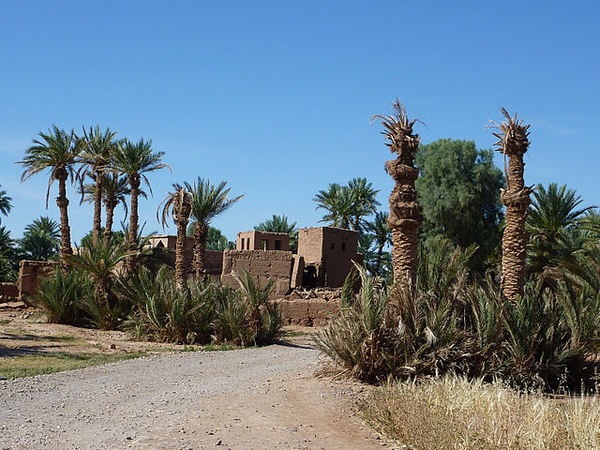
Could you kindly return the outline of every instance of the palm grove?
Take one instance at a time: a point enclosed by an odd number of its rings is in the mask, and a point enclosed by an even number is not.
[[[527,187],[524,182],[523,157],[529,146],[529,127],[502,109],[504,121],[494,125],[498,151],[504,156],[504,171],[493,164],[493,150],[478,150],[473,142],[445,139],[422,145],[402,104],[394,102],[392,115],[374,115],[382,125],[387,147],[397,156],[384,165],[395,184],[386,209],[376,199],[378,192],[366,178],[355,177],[345,184],[331,183],[312,199],[324,212],[322,224],[356,230],[363,261],[342,291],[340,314],[316,338],[321,350],[359,379],[375,382],[391,375],[399,378],[456,373],[488,379],[500,378],[519,386],[535,386],[550,389],[566,378],[570,387],[583,387],[594,371],[591,357],[597,351],[600,304],[598,273],[600,266],[600,221],[594,207],[584,207],[577,193],[563,185]],[[18,244],[11,241],[7,231],[1,227],[4,274],[18,258],[46,259],[60,248],[60,268],[43,286],[36,300],[52,321],[109,328],[129,328],[141,338],[192,343],[214,339],[247,345],[271,342],[279,333],[282,318],[278,308],[267,300],[271,285],[258,286],[248,274],[239,274],[240,289],[232,290],[204,278],[204,250],[230,248],[232,244],[210,222],[242,198],[231,196],[225,181],[215,185],[204,179],[174,184],[157,211],[157,218],[164,227],[172,220],[178,230],[174,269],[164,265],[160,254],[145,249],[138,222],[138,200],[146,196],[143,186],[152,194],[148,176],[156,170],[169,169],[149,140],[120,140],[111,130],[84,129],[81,135],[55,128],[40,134],[22,161],[24,180],[44,170],[50,174],[48,196],[53,182],[58,184],[56,203],[60,211],[60,226],[46,217],[35,220]],[[70,241],[67,188],[74,181],[81,199],[94,205],[93,229],[74,255]],[[289,233],[294,250],[298,228],[284,215],[273,215],[254,229]],[[114,211],[121,204],[130,214],[124,232],[112,232]],[[186,236],[193,236],[193,279],[186,275],[184,264]],[[3,190],[0,194],[0,214],[9,214],[12,201]]]

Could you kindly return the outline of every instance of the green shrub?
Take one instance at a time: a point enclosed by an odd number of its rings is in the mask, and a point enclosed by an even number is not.
[[[85,310],[81,300],[90,296],[93,290],[88,276],[83,272],[76,270],[64,271],[57,267],[53,275],[41,281],[37,294],[33,298],[34,304],[44,310],[47,317],[48,322],[79,326],[83,325],[86,321]]]
[[[146,269],[140,268],[129,281],[128,294],[136,306],[127,326],[140,339],[144,338],[164,342],[171,342],[183,344],[203,343],[208,341],[212,330],[211,325],[214,315],[213,289],[209,283],[200,283],[190,282],[185,291],[179,291],[175,283],[173,271],[163,265],[155,276]]]
[[[551,290],[541,288],[542,284],[531,281],[527,284],[525,295],[514,303],[507,302],[501,295],[499,287],[491,278],[480,282],[469,280],[467,265],[472,250],[450,249],[442,245],[437,253],[421,258],[416,293],[397,286],[388,291],[378,279],[369,277],[363,269],[358,270],[361,283],[360,292],[354,293],[346,286],[343,290],[340,313],[315,339],[319,348],[345,370],[361,380],[379,382],[391,376],[396,378],[435,377],[447,373],[461,374],[470,378],[482,378],[489,381],[498,378],[520,388],[555,390],[561,385],[568,389],[593,388],[593,377],[598,364],[594,357],[600,348],[600,293],[590,287],[575,286],[560,282]],[[350,276],[346,283],[353,285],[354,281]]]

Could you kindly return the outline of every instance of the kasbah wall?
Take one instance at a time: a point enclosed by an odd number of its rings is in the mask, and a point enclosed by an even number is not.
[[[235,250],[215,251],[205,251],[205,272],[219,279],[224,284],[235,288],[240,287],[234,273],[241,277],[245,269],[259,283],[264,286],[270,278],[274,283],[271,299],[280,303],[285,323],[313,326],[325,325],[331,316],[339,311],[339,290],[355,262],[362,263],[362,255],[357,254],[358,242],[357,232],[333,227],[317,227],[299,229],[297,254],[293,254],[289,249],[289,234],[253,231],[238,233]],[[22,300],[26,303],[35,292],[41,278],[53,272],[56,263],[28,261],[21,261],[18,285],[0,286],[0,301]],[[156,235],[150,238],[150,246],[164,249],[166,257],[174,262],[175,235]],[[186,254],[185,261],[189,277],[193,276],[192,255],[193,237],[186,240]]]

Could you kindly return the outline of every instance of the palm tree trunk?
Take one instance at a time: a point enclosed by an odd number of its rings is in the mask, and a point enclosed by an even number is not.
[[[386,162],[386,168],[391,177],[395,180],[395,185],[389,197],[390,212],[388,221],[392,234],[392,259],[395,284],[413,289],[416,283],[418,240],[418,232],[423,219],[421,209],[417,202],[417,196],[415,186],[415,181],[418,176],[418,169],[399,159]]]
[[[64,169],[57,171],[58,189],[59,193],[56,199],[56,203],[59,209],[60,215],[61,245],[61,250],[60,257],[62,266],[66,266],[65,256],[73,253],[71,245],[71,237],[68,213],[68,209],[69,201],[66,195],[66,187],[67,173]]]
[[[102,196],[102,184],[103,176],[102,172],[97,171],[95,178],[94,205],[93,228],[93,234],[92,236],[94,245],[98,245],[100,237],[101,231],[101,218]]]
[[[104,238],[106,243],[109,243],[112,237],[112,230],[114,219],[114,211],[117,206],[115,202],[109,201],[105,203],[106,209],[106,221],[104,233]]]
[[[177,222],[176,254],[175,265],[175,272],[177,289],[181,292],[185,289],[186,282],[185,271],[186,238],[187,220],[178,219]]]
[[[208,227],[206,224],[198,222],[195,227],[194,232],[193,266],[194,266],[196,280],[199,281],[202,277],[204,269],[204,255],[206,247],[206,242],[208,234]]]
[[[138,234],[138,220],[139,222],[138,210],[139,188],[140,184],[139,175],[133,174],[129,176],[129,180],[131,191],[130,218],[128,242],[130,250],[132,250],[132,254],[127,259],[127,268],[130,273],[135,269],[135,256],[133,250],[136,250]]]
[[[497,127],[501,132],[493,134],[499,139],[495,145],[499,147],[499,151],[508,158],[508,166],[505,165],[505,173],[507,180],[507,189],[501,192],[501,201],[506,207],[506,223],[502,238],[502,264],[501,285],[504,296],[509,300],[514,302],[518,296],[523,296],[525,283],[527,236],[525,226],[530,200],[531,188],[524,186],[524,165],[523,156],[529,146],[528,133],[529,125],[523,125],[516,115],[512,118],[504,108],[501,111],[507,120]]]

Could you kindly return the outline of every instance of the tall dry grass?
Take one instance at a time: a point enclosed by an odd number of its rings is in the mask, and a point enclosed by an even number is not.
[[[376,389],[361,405],[361,410],[369,423],[384,434],[409,448],[423,450],[436,449],[600,449],[600,396],[576,397],[563,396],[551,398],[534,392],[519,393],[499,383],[488,384],[459,377],[448,376],[439,379],[422,382],[390,382]]]

